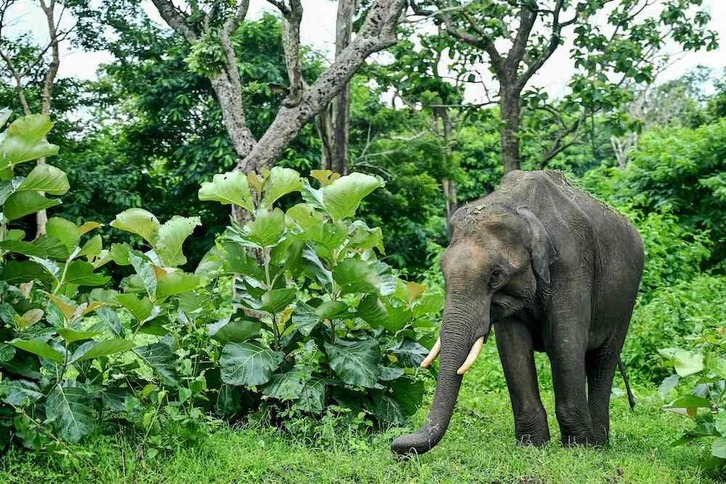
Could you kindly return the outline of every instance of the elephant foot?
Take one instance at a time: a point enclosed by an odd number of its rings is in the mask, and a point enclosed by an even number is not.
[[[596,445],[594,441],[590,436],[585,435],[562,434],[562,443],[563,447],[574,447],[591,446]]]
[[[550,438],[549,434],[544,435],[521,434],[523,435],[517,435],[517,445],[526,446],[541,447],[545,445],[549,442]]]

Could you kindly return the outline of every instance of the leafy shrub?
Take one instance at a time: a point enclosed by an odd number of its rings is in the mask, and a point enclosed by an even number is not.
[[[688,343],[691,350],[676,348],[661,349],[660,353],[668,359],[666,365],[675,367],[675,373],[665,379],[660,387],[663,393],[677,392],[677,398],[666,406],[665,410],[681,414],[693,419],[695,425],[673,444],[678,445],[695,440],[706,441],[709,445],[708,459],[705,466],[726,470],[726,357],[726,329],[722,319],[718,325],[705,328]],[[713,314],[723,315],[722,311]]]
[[[726,314],[726,277],[701,275],[689,282],[683,281],[671,287],[667,287],[655,290],[647,303],[640,302],[635,310],[622,356],[624,362],[633,378],[658,384],[669,372],[660,365],[659,349],[666,347],[686,347],[693,338],[706,332],[716,330],[723,325],[723,314]]]
[[[0,365],[3,371],[0,387],[0,446],[16,439],[31,448],[62,445],[64,441],[76,442],[96,430],[98,422],[125,421],[137,426],[152,445],[165,446],[157,432],[164,422],[180,422],[190,437],[202,429],[207,385],[204,356],[204,340],[194,323],[217,314],[196,299],[203,296],[205,278],[177,269],[185,260],[181,246],[199,220],[176,217],[161,226],[151,213],[136,208],[119,215],[113,226],[142,235],[152,248],[144,253],[119,244],[104,250],[101,237],[92,233],[101,226],[93,221],[78,225],[56,216],[47,221],[47,233],[28,242],[23,231],[10,227],[25,216],[60,203],[37,192],[62,196],[69,188],[65,173],[51,165],[38,165],[25,177],[13,176],[14,166],[58,151],[44,139],[52,125],[46,116],[30,116],[16,120],[0,136],[0,191],[2,195],[0,309]],[[111,261],[133,267],[133,273],[121,282],[122,291],[101,288],[111,279],[101,272]],[[2,125],[10,113],[2,113]]]
[[[424,285],[399,280],[375,254],[384,252],[381,230],[352,219],[363,198],[383,184],[377,177],[355,173],[340,178],[328,171],[312,172],[321,185],[317,190],[294,170],[276,167],[260,176],[235,172],[217,175],[199,190],[200,199],[232,204],[250,214],[251,220],[244,225],[232,224],[201,264],[218,264],[219,274],[237,275],[234,284],[234,314],[208,327],[213,337],[224,344],[219,360],[228,414],[240,408],[240,397],[275,415],[320,414],[327,408],[380,422],[401,423],[418,409],[425,387],[415,369],[428,352],[419,341],[433,342],[434,318],[442,308],[444,297],[442,291],[427,291]],[[280,198],[296,196],[305,200],[284,211],[274,206]]]

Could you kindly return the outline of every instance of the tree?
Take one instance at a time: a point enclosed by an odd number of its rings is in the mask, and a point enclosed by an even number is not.
[[[0,58],[5,64],[15,86],[15,90],[25,115],[29,115],[33,112],[26,96],[26,90],[33,85],[37,78],[42,78],[42,86],[40,92],[40,113],[44,115],[50,115],[53,99],[53,91],[60,65],[60,44],[73,32],[74,28],[61,29],[60,22],[66,7],[56,0],[39,0],[38,4],[45,17],[48,36],[48,41],[45,46],[34,45],[27,34],[15,39],[5,38],[3,31],[8,24],[8,14],[12,7],[17,4],[17,0],[0,0],[0,46],[6,45],[10,48],[0,47]],[[41,235],[45,233],[47,221],[47,214],[45,209],[36,213],[37,229],[37,234]],[[37,160],[37,165],[45,165],[45,156]],[[60,13],[55,9],[60,6]]]
[[[206,68],[221,107],[226,128],[239,159],[238,168],[245,171],[256,170],[273,165],[284,149],[306,123],[327,106],[330,102],[346,85],[348,81],[369,55],[393,45],[396,41],[396,28],[406,0],[377,0],[367,9],[366,18],[355,39],[336,56],[335,62],[318,77],[309,87],[305,89],[301,71],[299,30],[304,8],[300,0],[267,0],[283,14],[285,57],[289,81],[288,96],[269,127],[258,141],[254,138],[247,124],[245,108],[241,95],[242,88],[238,67],[238,55],[229,38],[241,25],[247,15],[249,0],[230,2],[225,6],[217,2],[189,2],[186,11],[179,9],[169,0],[153,0],[154,4],[167,24],[186,39],[194,52],[216,51],[215,62]]]
[[[568,145],[565,139],[576,133],[585,120],[596,112],[614,108],[623,101],[623,93],[618,90],[627,79],[641,83],[650,81],[657,54],[667,39],[672,39],[687,50],[717,47],[715,34],[704,29],[710,17],[704,12],[689,13],[689,7],[700,4],[700,0],[665,0],[655,14],[652,0],[606,0],[573,2],[569,0],[497,0],[486,2],[464,2],[457,0],[422,0],[413,2],[413,10],[419,16],[432,19],[456,43],[452,45],[452,57],[461,65],[460,74],[474,77],[465,67],[485,61],[499,84],[497,101],[501,110],[502,122],[501,137],[505,172],[520,168],[521,160],[519,132],[525,105],[523,94],[531,79],[547,62],[564,41],[566,28],[573,28],[571,55],[578,71],[568,84],[572,92],[568,97],[569,103],[579,105],[581,114],[562,128],[539,164],[543,165]],[[538,109],[546,102],[546,96],[538,95],[530,99]],[[607,14],[606,25],[597,25],[597,14]],[[503,51],[501,45],[506,45],[509,50]]]

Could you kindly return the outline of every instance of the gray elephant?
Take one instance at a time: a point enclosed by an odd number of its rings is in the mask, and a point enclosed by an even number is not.
[[[523,444],[542,445],[550,439],[546,415],[539,393],[533,351],[546,351],[552,366],[556,413],[563,444],[605,445],[609,434],[609,401],[613,379],[629,324],[642,273],[645,252],[639,234],[624,217],[571,185],[558,172],[514,172],[506,175],[498,191],[458,209],[451,219],[452,239],[441,261],[447,292],[440,337],[422,366],[428,366],[440,352],[440,366],[434,401],[424,425],[418,432],[395,439],[391,449],[397,454],[426,453],[441,440],[449,424],[464,373],[473,365],[494,324],[498,351],[507,383],[514,415],[516,439]]]

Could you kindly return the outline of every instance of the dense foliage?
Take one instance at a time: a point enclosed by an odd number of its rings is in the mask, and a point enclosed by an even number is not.
[[[435,33],[410,23],[400,28],[407,35],[383,59],[372,59],[350,82],[349,176],[320,170],[322,119],[306,125],[271,170],[248,174],[230,171],[237,161],[209,75],[224,54],[215,40],[190,44],[151,21],[137,0],[94,3],[75,0],[66,5],[84,14],[75,40],[87,50],[104,48],[114,56],[93,82],[59,78],[54,89],[53,122],[42,116],[17,117],[0,135],[0,447],[19,445],[74,456],[74,445],[93,434],[128,432],[143,442],[146,458],[199,436],[223,422],[269,423],[296,436],[406,425],[430,392],[430,372],[415,369],[436,337],[445,286],[437,263],[447,243],[447,219],[456,207],[492,192],[503,177],[502,107],[472,104],[467,86],[488,83],[474,67],[484,59],[480,48],[456,43],[441,24]],[[588,19],[603,2],[591,2],[572,39],[580,73],[568,81],[573,91],[558,100],[535,88],[522,91],[518,151],[523,169],[559,168],[574,182],[627,216],[639,230],[646,248],[646,269],[622,358],[640,397],[693,421],[675,426],[670,414],[658,423],[673,427],[691,426],[677,443],[696,441],[712,466],[723,469],[726,456],[724,400],[726,268],[726,82],[704,68],[663,84],[651,84],[656,66],[642,62],[642,46],[661,43],[660,28],[679,25],[679,41],[699,38],[708,19],[700,14],[690,31],[684,7],[697,1],[667,1],[658,22],[638,24],[615,14],[606,20],[621,27],[612,46]],[[258,139],[285,103],[287,76],[281,19],[268,13],[255,22],[246,20],[230,35],[237,57],[248,126]],[[492,394],[484,401],[506,401],[506,387],[493,343],[482,352],[476,389]],[[301,61],[306,81],[314,82],[328,61],[305,48]],[[0,105],[21,109],[13,79],[0,70]],[[24,66],[32,66],[39,51],[24,39],[8,51]],[[32,111],[39,111],[42,84],[37,74],[24,90]],[[510,19],[509,2],[494,1],[476,10],[476,19],[485,20],[493,8]],[[543,388],[553,386],[545,355],[535,359]],[[35,212],[50,209],[46,233],[36,238]],[[507,36],[500,19],[480,27],[496,37]],[[546,38],[534,36],[526,49],[536,58]],[[6,110],[0,112],[0,130],[12,119]],[[454,24],[475,28],[457,12]],[[615,72],[631,81],[613,84]],[[619,4],[635,8],[639,2],[624,0]],[[51,164],[30,163],[45,156]],[[714,38],[700,39],[713,49]]]

